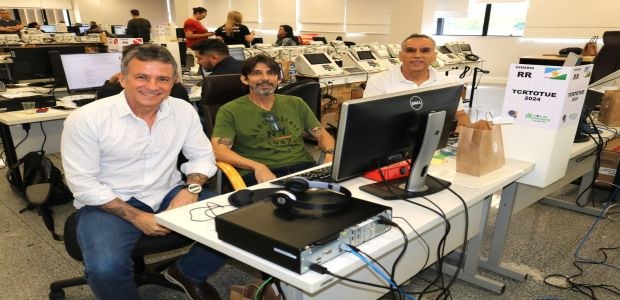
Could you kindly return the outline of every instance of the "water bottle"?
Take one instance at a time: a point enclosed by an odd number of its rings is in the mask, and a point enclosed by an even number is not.
[[[288,74],[289,74],[289,78],[290,82],[295,82],[296,80],[296,67],[294,62],[292,60],[289,65]]]

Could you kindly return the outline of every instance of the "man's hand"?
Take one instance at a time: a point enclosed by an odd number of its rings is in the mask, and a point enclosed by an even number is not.
[[[255,177],[258,183],[260,183],[270,181],[276,178],[276,177],[267,166],[266,166],[262,164],[254,170],[255,174]]]
[[[168,210],[183,206],[189,204],[197,202],[199,198],[198,195],[190,192],[185,188],[180,190],[170,203],[170,204],[166,210]]]
[[[154,216],[154,214],[140,211],[140,212],[136,214],[131,223],[135,226],[145,234],[155,236],[160,236],[168,234],[170,230],[156,223]]]

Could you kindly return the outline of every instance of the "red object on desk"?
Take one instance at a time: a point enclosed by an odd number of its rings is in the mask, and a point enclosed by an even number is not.
[[[371,171],[364,173],[363,177],[379,182],[384,180],[382,179],[388,180],[400,178],[408,176],[410,172],[410,164],[406,161],[402,161],[397,163],[396,163]],[[383,174],[383,179],[379,171],[380,169]]]
[[[36,109],[36,113],[45,113],[50,109],[47,107],[41,107],[43,108],[38,108]]]

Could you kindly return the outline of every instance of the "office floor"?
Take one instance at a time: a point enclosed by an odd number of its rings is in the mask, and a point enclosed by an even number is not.
[[[513,216],[503,261],[531,274],[526,282],[518,282],[483,270],[482,275],[507,283],[506,291],[500,296],[457,280],[451,289],[452,299],[586,299],[586,297],[570,290],[551,287],[543,283],[543,277],[555,273],[570,276],[578,273],[578,269],[573,266],[575,249],[597,218],[541,204],[535,204]],[[80,263],[76,262],[67,255],[62,242],[54,241],[36,213],[31,211],[19,213],[25,204],[9,188],[3,178],[0,182],[0,271],[0,299],[47,299],[49,285],[52,281],[81,275],[83,269]],[[590,237],[581,249],[580,256],[599,261],[604,255],[597,248],[620,247],[620,207],[614,207],[616,221],[605,219],[598,222]],[[576,278],[576,282],[587,284],[607,284],[620,287],[620,250],[606,251],[608,266],[596,265],[584,266],[584,275]],[[229,285],[252,282],[259,272],[236,261],[231,261],[209,280],[217,287],[223,298],[227,299]],[[503,89],[495,87],[482,87],[476,91],[474,105],[482,116],[488,111],[498,115],[503,97]],[[146,286],[140,289],[144,299],[185,299],[184,294],[154,286]],[[409,291],[420,291],[434,279],[435,271],[428,269],[415,277],[402,287]],[[53,208],[58,232],[62,232],[63,221],[73,210],[71,203]],[[67,299],[95,299],[87,286],[65,289]],[[597,290],[598,299],[617,299],[619,295]],[[608,192],[599,190],[595,193],[597,206],[608,197]],[[492,233],[497,204],[495,199],[487,232]],[[487,237],[482,255],[486,256],[489,242]],[[570,193],[575,187],[565,188],[561,193]],[[435,298],[438,293],[431,293],[423,299]],[[52,156],[54,163],[60,166],[59,158]],[[157,261],[160,257],[148,258]],[[4,174],[6,167],[0,173]]]

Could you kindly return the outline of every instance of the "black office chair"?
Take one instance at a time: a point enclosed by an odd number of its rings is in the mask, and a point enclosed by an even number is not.
[[[207,76],[203,79],[201,103],[204,116],[204,129],[206,134],[210,138],[212,134],[215,121],[215,117],[220,107],[226,103],[249,93],[248,92],[247,87],[241,82],[240,75],[242,74],[225,74],[223,75],[217,75]]]
[[[311,79],[305,79],[292,83],[291,83],[277,90],[277,94],[291,95],[299,97],[303,99],[308,105],[316,116],[318,120],[320,120],[321,110],[321,95],[320,84],[318,81]]]
[[[590,83],[593,83],[602,78],[612,73],[620,68],[620,31],[606,31],[603,35],[603,45],[593,60],[593,70],[591,76]]]
[[[143,235],[138,241],[132,254],[134,265],[134,280],[138,286],[149,284],[155,284],[177,290],[182,291],[180,287],[168,281],[161,272],[169,267],[178,258],[176,257],[149,264],[145,263],[144,256],[178,249],[192,244],[194,241],[175,232],[172,232],[164,236],[153,236]],[[64,242],[67,253],[73,258],[79,261],[83,259],[76,235],[77,219],[77,212],[73,212],[65,221],[64,234]],[[78,286],[87,284],[86,278],[83,276],[57,281],[50,284],[49,299],[64,299],[65,295],[64,288]]]
[[[106,81],[104,85],[97,90],[96,95],[96,99],[100,99],[112,96],[120,93],[124,89],[119,82],[111,83],[111,84]],[[185,100],[189,102],[190,101],[188,92],[181,82],[177,82],[173,85],[170,96]]]

